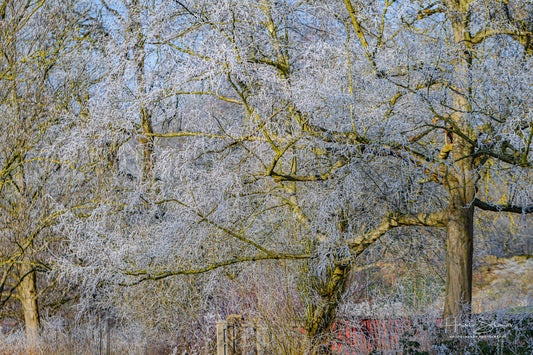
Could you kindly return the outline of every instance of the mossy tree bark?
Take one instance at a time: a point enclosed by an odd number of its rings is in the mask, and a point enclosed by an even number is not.
[[[321,346],[329,340],[327,337],[331,332],[335,318],[339,302],[347,284],[348,275],[351,269],[349,265],[344,265],[338,264],[328,273],[328,279],[323,288],[320,292],[321,300],[319,304],[312,308],[306,323],[306,330],[312,350],[311,351],[312,354],[323,354],[330,349],[326,346]]]
[[[448,166],[443,183],[449,194],[448,214],[446,229],[447,233],[446,246],[446,294],[443,317],[449,321],[454,323],[463,317],[469,315],[472,296],[473,223],[475,194],[478,167],[473,158],[475,133],[469,123],[472,110],[469,100],[472,94],[472,90],[469,77],[472,63],[472,44],[470,30],[470,0],[446,0],[447,11],[452,15],[450,19],[453,31],[453,38],[457,52],[455,67],[456,82],[459,89],[454,92],[454,112],[444,121],[454,129],[455,134],[450,134],[451,143],[453,143],[453,161]]]
[[[36,343],[39,337],[40,321],[36,282],[37,273],[31,262],[27,256],[24,256],[23,261],[20,265],[19,270],[19,274],[20,280],[18,286],[17,285],[18,296],[22,305],[25,323],[26,335],[26,342],[31,345]]]

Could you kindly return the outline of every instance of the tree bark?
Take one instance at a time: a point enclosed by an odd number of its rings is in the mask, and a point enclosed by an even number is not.
[[[470,116],[472,109],[468,99],[472,97],[472,85],[470,77],[470,73],[472,62],[472,45],[470,29],[471,11],[470,13],[471,0],[445,0],[450,19],[458,59],[455,63],[455,85],[460,89],[454,93],[453,103],[453,113],[449,116],[456,132],[460,131],[463,135],[453,134],[449,137],[453,143],[453,162],[446,170],[445,185],[449,193],[450,202],[447,208],[446,271],[446,295],[443,316],[447,325],[454,325],[470,315],[471,310],[472,288],[473,228],[474,202],[476,190],[477,170],[472,155],[474,148],[472,143],[476,138],[470,122]]]
[[[443,314],[444,318],[448,324],[454,324],[469,316],[472,296],[472,269],[473,247],[473,226],[474,206],[468,203],[458,196],[454,196],[448,208],[447,238],[446,241],[446,264],[447,268],[446,277],[446,295]]]
[[[146,107],[143,101],[146,94],[145,79],[145,61],[146,57],[145,46],[145,37],[140,19],[140,5],[138,0],[133,0],[128,8],[128,14],[132,23],[130,29],[130,37],[133,42],[132,47],[134,65],[135,63],[136,81],[137,89],[140,96],[140,116],[141,124],[140,126],[142,134],[139,141],[142,145],[143,154],[142,167],[142,177],[143,181],[150,180],[152,177],[154,162],[153,152],[154,148],[154,141],[151,114],[150,110]]]
[[[332,326],[335,319],[337,307],[340,299],[345,289],[347,283],[347,279],[350,269],[350,265],[337,265],[330,274],[329,279],[325,288],[321,293],[322,299],[321,303],[314,309],[308,320],[306,328],[307,334],[311,347],[310,354],[323,354],[329,352],[329,347],[321,346],[328,340],[327,335],[331,333]]]
[[[476,193],[475,180],[477,178],[472,157],[473,148],[464,140],[454,136],[455,141],[453,149],[454,159],[453,171],[448,171],[446,182],[450,200],[446,210],[447,214],[446,228],[447,232],[446,245],[446,294],[443,315],[446,325],[454,325],[469,317],[471,311],[472,289],[473,232],[473,223],[475,206],[474,202]]]
[[[22,305],[25,322],[26,334],[26,340],[29,345],[34,344],[38,341],[40,324],[40,320],[38,306],[36,284],[36,272],[28,260],[25,260],[19,268],[21,280],[17,288],[20,299]]]

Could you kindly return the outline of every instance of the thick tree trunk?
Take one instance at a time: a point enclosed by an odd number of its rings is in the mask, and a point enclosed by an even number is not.
[[[26,340],[28,344],[34,344],[38,341],[39,333],[40,321],[38,308],[36,284],[36,273],[31,264],[24,262],[20,268],[20,276],[22,279],[17,289],[22,305],[25,320],[26,334]]]
[[[452,128],[459,131],[469,139],[465,139],[458,134],[449,136],[453,142],[453,164],[447,168],[445,183],[450,195],[450,202],[447,208],[448,212],[446,249],[447,274],[446,279],[446,295],[443,316],[448,325],[454,325],[460,323],[463,318],[470,316],[472,293],[473,222],[474,208],[473,203],[476,191],[477,170],[473,158],[474,147],[471,142],[475,141],[476,137],[470,121],[470,113],[473,111],[468,99],[472,96],[472,85],[470,77],[470,70],[472,63],[472,45],[470,27],[471,16],[470,9],[471,1],[444,0],[450,15],[457,58],[455,65],[455,73],[454,84],[459,89],[454,92],[454,109],[449,118],[454,124]]]
[[[446,182],[450,196],[450,200],[447,209],[447,215],[446,264],[447,268],[446,277],[446,295],[443,316],[448,326],[461,323],[464,318],[468,318],[471,310],[472,288],[473,233],[474,201],[476,193],[475,180],[477,176],[473,168],[473,162],[472,158],[473,148],[462,139],[454,136],[454,155],[455,163],[452,171],[448,171]]]
[[[447,268],[446,277],[446,295],[443,316],[448,324],[460,323],[462,318],[469,316],[472,296],[472,269],[473,247],[473,224],[474,206],[467,203],[461,198],[453,199],[448,208],[448,217],[446,247],[446,264]]]
[[[328,341],[328,336],[331,332],[332,327],[334,322],[339,301],[345,289],[350,266],[346,265],[337,265],[330,274],[328,282],[325,288],[321,293],[322,299],[321,303],[314,310],[308,320],[306,328],[308,338],[311,345],[311,354],[324,354],[328,352],[329,347],[324,347],[324,343]]]
[[[136,65],[136,83],[138,91],[141,96],[141,100],[145,100],[142,96],[146,95],[145,78],[145,61],[146,57],[145,46],[145,37],[140,19],[140,7],[139,0],[133,0],[128,8],[129,16],[133,21],[131,28],[131,39],[133,42],[133,59]],[[154,158],[153,154],[154,146],[153,130],[150,110],[142,103],[140,109],[140,114],[142,135],[139,141],[142,145],[143,154],[142,173],[142,177],[143,181],[150,180],[152,177],[154,162]]]

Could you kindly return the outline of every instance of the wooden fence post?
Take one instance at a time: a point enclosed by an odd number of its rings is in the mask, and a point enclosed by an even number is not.
[[[243,317],[240,315],[229,315],[225,321],[217,322],[217,355],[243,355],[242,346],[242,337]]]
[[[227,355],[226,342],[227,323],[224,319],[223,321],[218,321],[216,325],[217,343],[217,355]]]
[[[268,336],[266,328],[259,326],[252,321],[245,322],[241,315],[229,315],[225,320],[217,322],[216,326],[217,342],[217,355],[262,355],[266,354],[268,342]]]
[[[243,327],[243,319],[242,315],[229,315],[226,319],[227,323],[227,327],[226,338],[228,345],[229,343],[228,352],[226,355],[243,355]]]

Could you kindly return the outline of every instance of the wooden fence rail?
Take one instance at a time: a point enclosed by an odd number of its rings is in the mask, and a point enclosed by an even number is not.
[[[420,335],[424,328],[418,320],[407,318],[399,318],[397,319],[374,319],[342,320],[335,322],[332,328],[332,333],[335,338],[330,342],[331,350],[341,354],[369,354],[373,352],[382,353],[397,353],[401,346],[400,341],[402,337],[406,339],[416,334]],[[217,355],[255,355],[268,354],[268,343],[269,335],[266,329],[258,326],[257,322],[247,321],[240,315],[229,315],[226,320],[217,322]],[[439,318],[432,322],[439,328],[442,322]],[[296,326],[295,331],[305,331]]]

